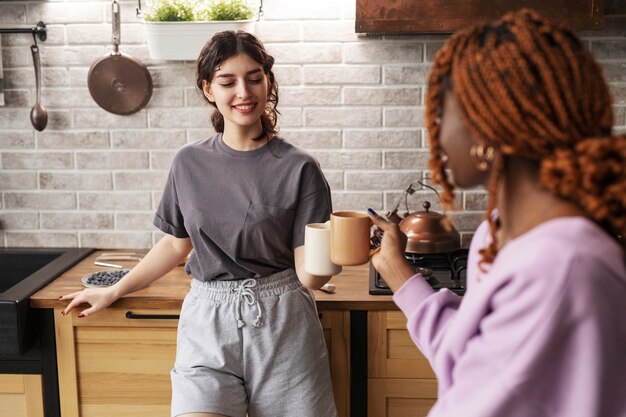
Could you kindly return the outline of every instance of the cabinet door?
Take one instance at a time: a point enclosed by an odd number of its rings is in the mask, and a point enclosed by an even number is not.
[[[44,417],[43,402],[42,380],[41,375],[3,374],[0,377],[0,417]]]
[[[66,317],[60,316],[60,310],[55,311],[60,394],[62,417],[169,417],[171,397],[170,371],[174,363],[176,350],[177,310],[132,310],[137,319],[126,318],[127,310],[107,309],[94,316],[79,318],[74,313]],[[340,417],[349,417],[349,313],[338,311],[323,311],[320,316],[328,349],[334,393]],[[157,316],[171,316],[171,319],[153,317]]]
[[[437,390],[437,382],[434,374],[428,362],[412,341],[406,328],[406,319],[401,312],[381,312],[368,312],[368,417],[420,417],[426,415],[436,400]]]
[[[170,371],[174,363],[176,348],[177,310],[132,310],[137,319],[126,318],[127,310],[106,309],[91,317],[79,318],[74,314],[63,318],[55,311],[60,396],[62,417],[146,417],[169,417],[171,397]],[[168,318],[154,319],[150,317],[157,314]]]
[[[350,394],[350,330],[350,320],[349,322],[350,313],[345,311],[321,311],[320,316],[326,343],[329,353],[329,357],[333,390],[338,412],[338,417],[350,417],[350,406],[349,402]]]

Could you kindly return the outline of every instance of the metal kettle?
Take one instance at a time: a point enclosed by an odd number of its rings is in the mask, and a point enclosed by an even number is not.
[[[407,241],[406,252],[411,253],[442,253],[454,251],[460,248],[460,235],[449,218],[442,214],[430,210],[431,204],[429,201],[424,201],[423,206],[424,210],[407,214],[402,218],[398,213],[399,203],[391,212],[387,213],[387,219],[399,225],[400,230],[407,235]],[[405,191],[404,196],[415,193],[412,183]],[[438,196],[438,192],[434,188],[419,181],[420,185],[432,189]]]

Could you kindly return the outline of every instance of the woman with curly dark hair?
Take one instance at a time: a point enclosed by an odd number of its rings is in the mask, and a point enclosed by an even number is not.
[[[494,22],[465,30],[452,36],[437,55],[428,83],[426,121],[430,139],[433,180],[444,187],[444,202],[454,204],[454,186],[469,188],[484,185],[490,194],[486,219],[476,232],[471,243],[467,272],[468,290],[462,299],[446,289],[434,292],[403,258],[406,239],[396,226],[371,212],[374,223],[385,232],[381,250],[372,261],[394,292],[394,300],[407,316],[410,335],[430,362],[438,378],[439,397],[429,416],[491,417],[508,416],[618,417],[626,415],[626,276],[622,235],[626,232],[626,136],[613,136],[611,98],[599,66],[575,34],[526,9],[508,14]]]

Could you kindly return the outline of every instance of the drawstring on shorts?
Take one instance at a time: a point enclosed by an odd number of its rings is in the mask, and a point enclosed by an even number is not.
[[[239,328],[245,327],[245,323],[242,318],[241,311],[241,304],[242,298],[250,306],[256,304],[258,314],[253,324],[256,328],[263,326],[262,317],[262,309],[258,297],[253,290],[257,283],[257,279],[250,278],[242,281],[240,285],[236,288],[231,289],[237,294],[237,306],[236,310],[237,326]]]

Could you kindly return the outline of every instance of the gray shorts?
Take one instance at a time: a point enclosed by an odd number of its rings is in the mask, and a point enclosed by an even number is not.
[[[212,281],[203,283],[195,280],[183,303],[178,329],[176,363],[171,373],[172,383],[172,416],[195,412],[216,413],[234,417],[279,417],[337,417],[333,395],[328,357],[321,326],[312,293],[300,284],[294,270],[287,270],[267,277],[233,281]]]

